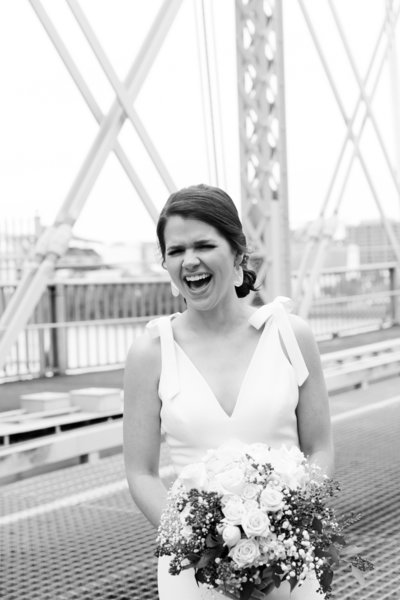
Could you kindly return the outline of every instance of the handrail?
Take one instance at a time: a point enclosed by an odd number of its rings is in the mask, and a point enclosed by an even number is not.
[[[342,267],[326,267],[321,270],[321,275],[335,273],[351,273],[359,271],[367,271],[397,268],[399,264],[395,261],[384,262],[370,263],[362,264],[354,268],[350,268],[346,266]],[[297,270],[292,271],[292,275],[296,276],[298,272]]]
[[[19,337],[0,375],[0,380],[12,380],[34,376],[118,367],[124,363],[128,349],[134,337],[142,331],[147,321],[162,314],[169,314],[184,310],[183,298],[176,299],[172,297],[168,278],[163,273],[158,276],[103,280],[67,279],[49,284],[31,320]],[[362,265],[359,269],[329,268],[321,273],[308,320],[318,341],[334,336],[382,328],[400,322],[400,280],[395,262]],[[0,313],[8,303],[14,287],[9,283],[0,283]]]
[[[340,350],[338,350],[331,352],[321,354],[321,361],[323,365],[335,362],[339,363],[348,358],[355,358],[358,360],[371,354],[384,353],[391,353],[400,346],[400,338],[391,338],[393,339],[373,343],[355,347],[347,348]]]

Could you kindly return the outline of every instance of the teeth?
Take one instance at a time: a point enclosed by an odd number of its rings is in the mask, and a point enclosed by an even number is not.
[[[198,281],[202,279],[208,278],[211,275],[207,274],[200,274],[196,275],[187,276],[184,278],[188,281]]]

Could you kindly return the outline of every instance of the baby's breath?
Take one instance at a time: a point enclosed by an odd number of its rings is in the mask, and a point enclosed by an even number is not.
[[[278,451],[278,461],[269,460],[267,447],[263,448],[265,460],[252,458],[251,446],[238,457],[236,453],[231,462],[226,460],[226,449],[213,450],[214,465],[220,454],[224,472],[232,471],[228,478],[217,480],[221,472],[209,471],[207,483],[187,489],[182,481],[171,488],[158,530],[156,555],[170,557],[170,574],[179,575],[183,568],[193,567],[197,582],[239,598],[249,596],[254,588],[266,595],[283,581],[288,580],[291,586],[300,585],[312,571],[317,577],[321,592],[325,598],[331,598],[331,585],[334,569],[341,563],[346,562],[362,571],[371,570],[372,564],[360,555],[348,556],[342,552],[346,544],[344,533],[347,528],[359,519],[359,515],[350,515],[339,521],[329,500],[340,492],[338,483],[322,475],[318,467],[308,465],[304,456],[297,450],[281,449],[282,459]],[[220,491],[222,481],[234,488]],[[271,489],[275,504],[269,506],[265,495],[271,499]]]

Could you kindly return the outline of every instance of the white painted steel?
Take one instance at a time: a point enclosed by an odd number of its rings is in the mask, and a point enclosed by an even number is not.
[[[115,100],[110,110],[101,123],[98,134],[81,168],[63,205],[56,218],[56,222],[75,222],[97,177],[101,170],[107,157],[114,146],[117,137],[121,129],[126,117],[125,113],[118,100]],[[132,104],[139,92],[143,82],[159,50],[180,7],[182,0],[165,0],[131,68],[124,82],[124,86],[128,91],[129,99]]]
[[[343,151],[348,140],[353,141],[353,155],[343,183],[342,190],[335,208],[334,215],[338,213],[340,203],[343,196],[344,189],[354,157],[358,158],[362,167],[388,236],[397,258],[400,263],[400,248],[398,244],[391,225],[387,219],[366,164],[360,150],[359,145],[361,130],[356,137],[352,129],[353,121],[349,122],[342,102],[340,96],[330,72],[328,64],[310,18],[305,8],[303,1],[299,0],[304,16],[333,92],[347,127],[347,136],[343,147]],[[325,250],[329,241],[332,236],[321,235],[318,241],[319,245],[311,272],[307,283],[307,287],[303,297],[298,301],[299,305],[299,314],[306,318],[310,308],[315,282],[322,264],[322,254]],[[365,95],[365,89],[361,83],[359,100],[360,104]],[[367,110],[363,120],[363,126],[369,115]],[[353,114],[356,115],[358,104]],[[301,286],[301,277],[299,281]]]
[[[62,426],[93,421],[100,418],[108,419],[122,415],[122,406],[117,409],[102,411],[103,412],[83,410],[78,407],[72,406],[70,410],[58,411],[50,409],[38,412],[23,413],[16,417],[6,417],[1,420],[0,425],[0,437],[20,435],[30,432],[38,432],[46,430],[50,428],[55,428],[59,434]],[[20,443],[26,442],[14,442],[15,448]],[[41,440],[45,439],[42,436]]]
[[[299,0],[300,6],[332,90],[346,124],[347,132],[320,214],[320,224],[326,217],[325,211],[338,175],[348,141],[353,141],[353,150],[333,214],[337,216],[354,158],[358,157],[388,236],[397,258],[400,262],[400,248],[390,223],[387,219],[366,164],[359,147],[359,143],[365,124],[369,118],[372,123],[391,175],[396,188],[399,194],[399,185],[380,132],[371,109],[371,101],[376,90],[377,84],[390,48],[391,41],[400,12],[399,5],[390,19],[386,17],[373,52],[364,80],[362,80],[355,66],[350,48],[331,0],[328,0],[333,16],[348,58],[356,78],[360,93],[351,120],[347,117],[344,107],[330,71],[328,64],[306,8],[303,1]],[[329,242],[332,238],[333,233],[322,231],[319,227],[306,248],[300,268],[295,297],[301,315],[306,317],[310,308],[315,280],[322,265],[321,259]],[[367,94],[366,89],[381,43],[386,38],[385,50],[376,75],[376,79],[371,92]],[[359,130],[356,134],[353,129],[357,114],[363,104],[367,107]],[[316,257],[311,269],[311,273],[308,279],[306,291],[302,297],[302,290],[309,266],[309,261]],[[319,244],[318,252],[312,253],[314,244]]]
[[[183,302],[181,298],[176,299],[171,296],[169,284],[165,278],[142,278],[122,279],[120,282],[111,281],[64,280],[60,283],[49,285],[34,314],[34,322],[27,325],[19,337],[4,365],[1,376],[10,378],[27,375],[44,375],[51,372],[58,373],[72,370],[117,367],[123,364],[129,347],[134,337],[142,332],[147,321],[161,314],[170,314],[183,309]],[[0,297],[4,296],[3,289],[7,290],[8,295],[12,293],[12,285],[0,286]]]
[[[353,361],[385,353],[389,354],[395,351],[400,351],[400,337],[392,339],[356,347],[349,348],[327,353],[321,354],[321,362],[324,369],[325,369],[331,366],[337,366],[345,364],[349,361]]]
[[[104,115],[72,57],[57,31],[52,22],[43,8],[39,0],[29,0],[44,28],[53,44],[82,95],[98,124],[104,119]],[[153,221],[157,221],[159,212],[141,180],[120,144],[116,139],[114,147],[114,152],[149,214]]]
[[[98,413],[68,410],[60,411],[47,410],[40,413],[27,415],[20,411],[10,411],[2,416],[0,423],[0,435],[3,439],[3,447],[0,451],[0,479],[22,472],[27,472],[39,466],[52,464],[79,456],[84,458],[103,450],[117,447],[122,444],[122,432],[120,420],[98,425],[91,425],[69,432],[62,432],[60,427],[67,424],[92,421],[100,416],[108,419],[121,413],[113,411]],[[398,338],[364,346],[342,350],[322,355],[323,370],[329,392],[336,392],[356,386],[363,386],[380,379],[400,375],[400,338]],[[56,429],[56,433],[52,435],[45,435],[29,442],[10,443],[10,436],[30,431],[46,430],[52,427]],[[353,417],[389,405],[387,401],[349,411],[343,415],[333,417],[332,421]]]
[[[21,276],[28,255],[27,248],[32,245],[33,240],[37,238],[41,229],[40,218],[36,216],[32,218],[28,217],[14,218],[0,218],[0,281],[5,282],[18,280]],[[2,305],[0,300],[0,312],[2,312]]]
[[[6,447],[0,450],[0,479],[19,473],[27,472],[38,466],[48,465],[79,456],[86,457],[92,453],[109,448],[115,448],[122,447],[122,422],[114,422],[100,425],[93,425],[79,430]],[[113,483],[59,499],[53,502],[44,504],[0,518],[0,526],[72,505],[92,499],[114,493],[128,487],[124,479]],[[395,396],[362,406],[341,412],[332,416],[331,421],[333,425],[355,417],[359,417],[370,412],[383,410],[400,402],[400,396]],[[175,472],[170,464],[160,468],[160,477],[165,478],[170,477]]]
[[[2,424],[21,424],[28,420],[30,423],[36,419],[55,417],[63,415],[64,416],[80,411],[79,407],[70,406],[65,408],[50,409],[48,408],[43,411],[35,411],[34,416],[32,413],[26,412],[23,408],[9,411],[4,411],[0,412],[0,430],[2,436],[5,430],[1,428]]]
[[[286,158],[283,51],[282,42],[282,7],[280,2],[236,0],[236,22],[239,108],[242,218],[245,231],[253,252],[252,256],[258,263],[258,277],[262,287],[262,297],[267,301],[280,294],[290,295],[290,265]]]
[[[40,466],[48,465],[78,457],[86,458],[93,453],[103,450],[122,447],[122,419],[113,422],[87,426],[67,432],[63,432],[48,436],[44,436],[31,441],[8,445],[0,449],[0,479],[18,473],[28,472]]]
[[[66,0],[76,20],[99,62],[105,74],[113,88],[117,99],[136,130],[152,161],[170,193],[176,190],[176,186],[174,182],[154,144],[133,107],[129,92],[119,80],[108,58],[87,19],[83,11],[75,0]]]
[[[125,114],[117,99],[100,125],[98,134],[75,180],[69,193],[57,215],[53,227],[55,231],[67,227],[71,228],[80,214],[89,193],[108,155],[113,148],[118,134],[125,119]],[[51,247],[46,247],[47,255],[42,256],[43,237],[38,242],[37,262],[31,264],[0,321],[0,335],[3,331],[0,341],[0,368],[4,364],[8,355],[20,332],[26,325],[46,286],[54,270],[57,256]],[[130,103],[134,100],[180,7],[182,0],[165,0],[158,13],[140,51],[129,72],[125,82],[125,87],[128,91]],[[47,243],[47,232],[44,238]]]
[[[4,364],[8,355],[21,330],[25,327],[29,319],[34,308],[38,303],[49,280],[54,270],[54,266],[56,259],[56,255],[52,254],[40,263],[38,267],[33,269],[22,281],[17,288],[17,296],[13,296],[7,307],[4,317],[0,319],[0,335],[3,330],[0,340],[0,369]]]
[[[18,358],[15,349],[5,363],[2,377],[14,378],[32,375],[114,368],[122,366],[132,338],[142,331],[147,321],[161,314],[170,314],[184,309],[183,303],[170,295],[168,283],[164,280],[140,278],[124,280],[118,283],[111,281],[64,280],[61,284],[51,285],[43,297],[35,314],[36,322],[30,323],[18,339]],[[313,306],[309,319],[315,335],[319,339],[340,335],[350,328],[354,332],[370,329],[376,329],[397,323],[396,309],[400,293],[393,276],[396,263],[367,264],[352,272],[358,283],[351,296],[342,291],[342,284],[346,282],[348,270],[344,268],[324,269],[318,283],[322,292],[313,299]],[[377,286],[370,289],[366,283],[375,281]],[[0,298],[4,294],[0,285]]]
[[[386,0],[386,11],[388,22],[390,25],[388,37],[390,42],[389,49],[389,61],[392,105],[393,118],[395,133],[394,140],[396,152],[396,166],[395,172],[398,183],[400,181],[400,99],[399,78],[400,72],[397,52],[396,37],[396,30],[392,23],[395,18],[394,7],[394,0]],[[400,209],[400,196],[399,198],[399,211]]]
[[[364,387],[375,381],[400,375],[400,352],[395,352],[391,353],[386,353],[377,356],[360,359],[335,367],[329,367],[324,370],[325,381],[329,392],[336,392],[354,387],[360,386]]]
[[[321,361],[328,390],[337,392],[343,389],[358,386],[365,386],[374,381],[381,379],[400,375],[400,338],[394,338],[366,345],[344,349],[328,353],[324,353],[321,357]]]
[[[129,489],[125,478],[114,482],[60,498],[54,501],[41,504],[37,506],[0,517],[0,526],[8,525],[14,523],[68,507],[111,495],[124,490]],[[354,409],[346,410],[331,417],[331,421],[333,425],[340,423],[353,418],[362,416],[371,412],[377,412],[400,403],[400,396],[394,396],[363,406]],[[161,478],[167,478],[175,474],[172,465],[165,465],[159,470]]]
[[[211,70],[210,57],[211,51],[208,33],[207,35],[206,9],[204,0],[194,0],[192,3],[195,17],[197,49],[199,65],[199,72],[201,80],[202,107],[205,133],[206,135],[208,167],[209,183],[216,186],[221,185],[219,179],[219,169],[217,151],[217,140],[215,110],[215,104],[213,99],[214,89],[214,85],[218,82],[212,77]]]
[[[392,164],[384,141],[373,110],[371,104],[371,99],[362,80],[361,76],[358,70],[345,33],[337,12],[332,0],[327,0],[341,39],[352,70],[357,82],[358,87],[360,91],[360,96],[365,106],[366,111],[365,115],[369,118],[374,130],[386,162],[390,174],[398,195],[400,199],[400,185],[396,176],[394,168]],[[388,43],[388,49],[391,53],[391,42],[389,38]]]

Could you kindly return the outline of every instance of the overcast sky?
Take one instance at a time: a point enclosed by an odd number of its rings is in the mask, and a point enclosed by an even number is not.
[[[0,217],[10,215],[31,216],[37,211],[45,223],[51,223],[68,192],[97,134],[98,126],[35,14],[28,0],[3,0],[0,9],[0,62],[2,85],[0,97]],[[284,25],[287,133],[290,220],[293,227],[315,218],[327,192],[330,178],[346,132],[343,120],[314,47],[297,0],[285,0],[284,5]],[[201,82],[196,41],[195,0],[184,0],[183,5],[135,103],[135,107],[178,187],[210,180],[202,107]],[[76,234],[105,241],[116,240],[154,239],[154,226],[115,157],[110,155],[75,226]],[[160,5],[160,0],[79,0],[82,7],[121,80],[125,77]],[[213,3],[216,47],[222,120],[218,127],[223,139],[225,172],[218,182],[238,201],[239,197],[239,165],[237,109],[234,0],[219,0]],[[361,75],[365,74],[385,13],[385,0],[334,0]],[[84,75],[103,112],[107,112],[115,96],[81,34],[64,0],[43,0],[43,4]],[[359,92],[325,0],[307,0],[305,4],[321,40],[347,114],[351,115]],[[371,176],[388,217],[400,218],[400,204],[373,129],[369,123],[362,140],[361,149]],[[119,139],[158,207],[165,203],[168,193],[147,157],[130,123],[126,121]],[[351,222],[379,216],[360,164],[356,161],[346,189],[341,214],[344,221]],[[395,125],[390,70],[386,65],[372,105],[373,110],[394,167],[400,166],[395,146]]]

